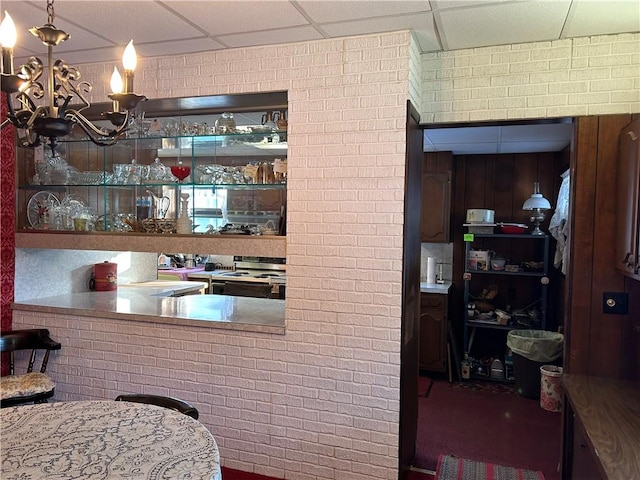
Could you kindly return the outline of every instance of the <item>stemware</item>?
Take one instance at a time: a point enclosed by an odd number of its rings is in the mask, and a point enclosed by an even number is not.
[[[172,173],[178,180],[180,184],[190,175],[191,169],[190,167],[182,164],[177,164],[170,167]]]

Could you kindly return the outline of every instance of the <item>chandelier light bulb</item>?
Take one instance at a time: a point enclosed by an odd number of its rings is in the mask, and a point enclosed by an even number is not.
[[[10,15],[5,10],[5,16],[3,20],[0,25],[0,45],[4,48],[13,48],[17,40],[17,33],[15,25]]]
[[[131,39],[125,49],[123,54],[122,61],[123,67],[125,70],[134,71],[137,65],[137,58],[135,48]]]
[[[119,94],[117,93],[122,93],[123,87],[123,81],[121,76],[119,72],[118,71],[117,67],[114,67],[114,70],[111,77],[110,84],[111,89],[112,93]]]

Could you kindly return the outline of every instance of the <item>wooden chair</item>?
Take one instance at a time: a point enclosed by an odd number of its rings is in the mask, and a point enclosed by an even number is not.
[[[27,403],[46,403],[48,398],[54,396],[55,383],[45,374],[51,350],[61,350],[61,344],[51,338],[47,329],[27,329],[2,332],[0,338],[0,352],[9,352],[9,375],[0,378],[0,408]],[[15,375],[15,363],[16,351],[31,351],[27,368],[24,374]],[[33,371],[38,357],[42,357],[39,371]]]
[[[225,282],[222,293],[225,295],[249,297],[270,298],[271,296],[272,287],[270,284],[246,282]]]
[[[140,394],[124,394],[116,397],[115,401],[126,401],[138,403],[150,404],[174,410],[191,417],[197,420],[199,416],[198,410],[190,404],[182,400],[176,398],[156,395]]]

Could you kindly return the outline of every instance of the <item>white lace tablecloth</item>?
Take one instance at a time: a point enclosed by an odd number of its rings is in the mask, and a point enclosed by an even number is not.
[[[1,455],[0,476],[3,480],[72,480],[126,479],[131,480],[221,480],[219,453],[215,440],[205,426],[192,418],[177,412],[157,406],[127,402],[105,401],[78,401],[19,406],[0,409],[1,442],[0,451]]]

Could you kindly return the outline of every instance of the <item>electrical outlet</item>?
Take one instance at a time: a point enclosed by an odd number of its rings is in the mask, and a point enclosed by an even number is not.
[[[628,293],[624,292],[603,292],[603,313],[610,314],[619,314],[623,315],[628,314]]]

